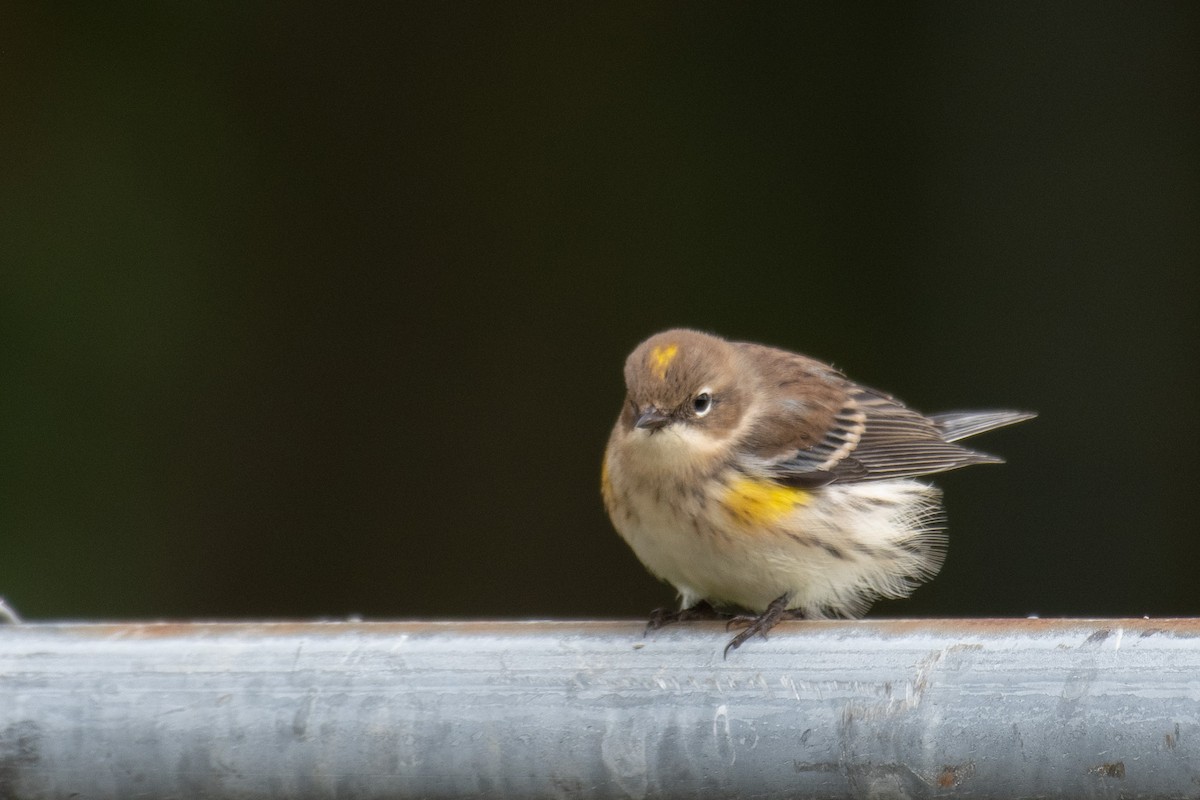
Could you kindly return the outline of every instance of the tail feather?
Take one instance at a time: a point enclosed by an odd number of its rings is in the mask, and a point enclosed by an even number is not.
[[[1003,410],[950,412],[931,415],[930,418],[942,434],[945,441],[953,442],[998,428],[1031,419],[1038,415],[1034,412]]]

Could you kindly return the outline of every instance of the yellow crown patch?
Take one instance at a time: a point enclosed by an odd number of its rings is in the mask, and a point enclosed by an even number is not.
[[[664,346],[656,346],[651,351],[649,360],[651,370],[658,379],[664,380],[667,369],[678,353],[678,347],[675,343]]]

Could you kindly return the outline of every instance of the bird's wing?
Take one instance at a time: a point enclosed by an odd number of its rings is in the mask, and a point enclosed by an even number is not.
[[[854,384],[831,367],[803,356],[744,344],[760,368],[759,374],[764,382],[755,419],[738,445],[744,453],[774,479],[791,485],[811,487],[835,482],[908,478],[946,471],[974,464],[1001,462],[997,457],[970,450],[947,440],[947,431],[934,420],[924,417],[886,394]]]
[[[974,451],[947,440],[942,430],[931,420],[905,406],[894,398],[867,388],[855,386],[849,393],[850,406],[862,418],[861,435],[855,448],[831,469],[838,479],[871,480],[914,477],[947,471],[975,464],[1003,462],[999,457]]]

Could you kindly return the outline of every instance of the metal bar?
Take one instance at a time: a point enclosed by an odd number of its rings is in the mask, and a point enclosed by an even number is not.
[[[947,794],[994,797],[1192,797],[1200,784],[1200,620],[1182,620],[890,620],[785,623],[722,660],[727,635],[720,623],[683,624],[642,637],[642,624],[630,622],[474,622],[252,624],[31,624],[0,626],[0,798],[220,797],[225,798],[566,797],[922,797]]]

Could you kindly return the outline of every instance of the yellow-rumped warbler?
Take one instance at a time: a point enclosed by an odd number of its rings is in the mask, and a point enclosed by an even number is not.
[[[939,490],[913,478],[1000,459],[956,445],[957,440],[1034,417],[1033,413],[1003,410],[954,412],[924,417],[885,393],[853,383],[834,368],[805,356],[751,343],[732,342],[700,332],[678,329],[656,334],[635,348],[625,363],[626,401],[606,447],[602,476],[603,501],[616,529],[651,573],[673,585],[681,596],[679,612],[655,611],[649,626],[716,615],[716,608],[735,607],[755,614],[733,620],[747,625],[726,647],[726,652],[785,618],[858,617],[879,597],[902,598],[939,571],[945,548]]]

